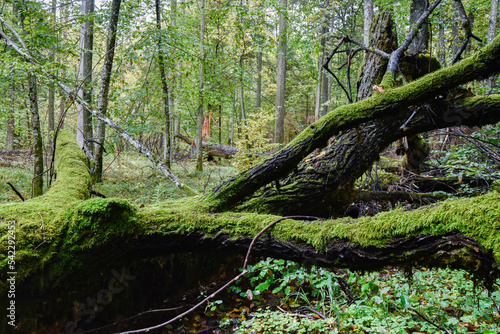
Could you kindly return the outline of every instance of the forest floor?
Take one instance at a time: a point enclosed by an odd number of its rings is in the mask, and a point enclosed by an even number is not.
[[[341,269],[328,270],[312,266],[306,267],[293,262],[266,258],[248,268],[250,273],[206,305],[165,329],[162,333],[500,333],[500,279],[491,291],[487,291],[464,271],[424,268],[407,271],[391,268],[378,272],[357,272]],[[141,206],[182,197],[178,189],[172,185],[146,160],[137,154],[123,152],[119,157],[108,155],[105,162],[105,181],[92,188],[109,197],[125,198],[135,205]],[[0,204],[20,200],[5,182],[11,182],[25,198],[30,198],[31,164],[28,152],[17,152],[13,154],[0,154]],[[227,162],[206,164],[203,172],[194,172],[194,164],[188,160],[174,162],[173,170],[184,183],[204,194],[225,179],[238,172]],[[225,282],[216,282],[199,290],[186,292],[186,305],[181,305],[180,313],[211,293]],[[176,314],[168,314],[165,321]]]

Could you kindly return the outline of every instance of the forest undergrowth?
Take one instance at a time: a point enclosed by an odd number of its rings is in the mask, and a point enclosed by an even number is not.
[[[378,272],[358,272],[336,268],[329,270],[311,265],[303,266],[293,262],[268,258],[248,266],[249,274],[220,295],[209,301],[205,308],[199,309],[166,330],[172,333],[370,333],[500,333],[500,279],[489,292],[464,271],[447,269],[417,268],[391,268]],[[144,158],[132,153],[123,153],[118,156],[108,155],[106,162],[105,181],[92,188],[107,196],[124,198],[139,206],[178,198],[183,196],[176,187],[169,184]],[[0,199],[2,203],[20,200],[5,182],[11,182],[24,197],[30,198],[30,158],[28,152],[18,152],[14,155],[3,155],[0,166],[2,191]],[[208,163],[203,173],[194,172],[194,164],[188,160],[174,163],[173,171],[187,184],[201,193],[208,191],[223,180],[237,173],[237,169],[226,163]],[[189,294],[188,303],[193,304],[210,294],[215,288],[211,287]]]

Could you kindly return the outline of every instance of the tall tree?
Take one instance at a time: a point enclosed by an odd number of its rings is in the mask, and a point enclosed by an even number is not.
[[[176,100],[174,94],[174,88],[173,90],[175,84],[179,85],[180,80],[177,81],[173,73],[173,68],[177,65],[173,64],[171,65],[169,71],[169,76],[172,80],[171,85],[171,89],[168,90],[169,118],[170,116],[169,124],[170,130],[169,143],[164,142],[164,160],[168,159],[171,164],[173,152],[174,138],[173,134],[180,132],[176,130],[175,120]],[[174,30],[177,25],[177,0],[171,0],[171,21],[170,26],[174,28]],[[177,120],[177,127],[180,123],[180,119]]]
[[[54,123],[55,101],[55,91],[53,85],[49,86],[48,101],[47,115],[48,121],[48,132],[54,131]],[[56,29],[56,18],[57,2],[56,0],[52,0],[51,17],[53,33]],[[50,57],[51,62],[55,62],[55,46],[52,46],[52,51]]]
[[[325,0],[324,5],[324,16],[323,21],[321,42],[322,52],[322,64],[327,60],[328,54],[327,45],[328,37],[330,22],[330,0]],[[322,70],[321,87],[321,116],[327,115],[328,111],[328,107],[330,82],[328,74],[326,71]]]
[[[196,171],[203,171],[203,151],[202,144],[203,134],[204,112],[204,91],[203,93],[204,85],[204,59],[205,61],[204,52],[205,22],[205,0],[201,0],[200,9],[200,58],[199,73],[198,80],[199,96],[197,118],[196,136],[195,140],[196,152]]]
[[[38,98],[37,77],[33,70],[29,69],[28,72],[28,78],[29,96],[32,128],[33,150],[33,156],[34,154],[33,162],[34,166],[33,171],[34,177],[32,183],[32,193],[33,197],[39,196],[43,194],[43,171],[44,167],[43,160],[43,143],[42,139],[40,119],[39,115]],[[27,30],[25,24],[27,3],[23,0],[23,10],[19,11],[19,17],[24,36],[29,35],[28,30],[33,31],[31,26]],[[26,23],[31,24],[31,20],[26,21]],[[15,5],[15,11],[17,11],[17,5]]]
[[[498,0],[491,0],[491,8],[490,12],[488,30],[488,34],[487,39],[489,44],[492,40],[493,40],[496,34],[496,30],[498,18],[498,6],[499,8]],[[492,90],[495,86],[495,77],[491,77],[489,80],[489,86]]]
[[[80,88],[78,91],[79,96],[90,105],[92,100],[91,86],[92,78],[92,62],[93,40],[93,20],[92,16],[94,12],[95,5],[94,0],[82,0],[81,5],[81,13],[84,18],[84,22],[81,24],[80,31],[80,57],[78,74],[78,78],[80,82]],[[91,114],[79,103],[77,107],[78,112],[77,119],[77,142],[81,148],[83,148],[89,158],[92,157],[91,151],[92,145],[87,141],[93,137],[92,121]]]
[[[156,22],[158,33],[158,64],[160,75],[161,82],[162,86],[162,96],[164,108],[165,125],[164,132],[164,148],[163,157],[165,165],[169,168],[171,167],[171,138],[170,119],[171,121],[169,98],[169,90],[166,77],[165,70],[165,61],[163,53],[164,51],[164,45],[162,35],[163,34],[161,26],[161,11],[160,0],[155,0],[156,14]]]
[[[277,88],[276,101],[275,137],[274,140],[277,143],[284,143],[284,130],[285,108],[286,62],[287,36],[287,20],[286,16],[287,6],[287,0],[280,0],[279,5],[279,22],[278,45],[279,45],[278,52]]]
[[[368,46],[370,37],[370,29],[371,23],[373,19],[373,0],[364,0],[364,31],[363,35],[364,39],[364,44]]]
[[[15,99],[14,83],[12,82],[10,110],[10,112],[8,116],[7,125],[6,142],[5,151],[9,151],[13,150],[14,146],[14,133],[15,121],[14,117]]]
[[[421,27],[417,32],[415,37],[410,45],[408,50],[413,53],[417,52],[421,52],[429,49],[429,24],[427,18]],[[428,6],[428,0],[413,0],[411,5],[410,12],[410,26],[415,25],[417,21],[427,8]]]
[[[108,103],[109,88],[112,70],[116,41],[117,30],[121,0],[112,0],[110,19],[108,29],[108,34],[104,59],[104,65],[102,71],[101,82],[98,105],[98,113],[102,115],[106,115]],[[96,137],[98,145],[95,148],[95,169],[93,179],[98,182],[102,181],[103,167],[103,160],[105,132],[105,123],[102,121],[97,121]]]

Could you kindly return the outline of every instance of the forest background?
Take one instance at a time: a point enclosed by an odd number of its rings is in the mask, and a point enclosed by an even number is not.
[[[95,191],[108,195],[128,198],[138,206],[185,196],[181,189],[165,186],[166,181],[152,168],[146,176],[143,171],[148,164],[141,159],[127,141],[89,115],[73,96],[54,83],[54,77],[77,93],[95,109],[111,118],[174,171],[184,183],[200,192],[207,191],[225,178],[262,161],[278,148],[289,142],[310,124],[334,109],[355,101],[357,76],[363,63],[363,51],[347,61],[346,53],[335,53],[329,64],[336,78],[321,67],[343,35],[368,44],[371,17],[387,9],[391,9],[400,45],[409,30],[412,1],[200,1],[116,1],[111,2],[5,1],[0,4],[1,28],[5,32],[17,31],[20,35],[16,42],[38,60],[36,65],[25,61],[6,44],[0,58],[0,135],[3,153],[2,200],[8,202],[20,200],[6,182],[11,182],[26,197],[41,195],[52,179],[50,171],[54,133],[62,127],[75,133],[79,144],[96,163],[92,165]],[[430,150],[426,171],[437,171],[459,180],[457,195],[469,196],[491,190],[499,176],[498,161],[499,125],[495,124],[479,129],[450,128],[428,135]],[[442,3],[429,18],[429,45],[420,52],[437,58],[443,67],[450,65],[468,31],[456,9],[456,2],[449,0]],[[492,40],[497,31],[498,1],[462,1],[475,36],[464,50],[463,57],[469,56]],[[437,330],[442,326],[466,331],[481,328],[495,332],[498,315],[498,289],[494,299],[487,295],[488,311],[483,308],[472,321],[443,310],[443,318],[428,326]],[[280,283],[300,279],[291,274],[267,279],[273,272],[283,270],[283,263],[267,261],[266,273],[259,277],[265,284],[250,283],[258,294],[275,283],[274,293],[283,293],[286,287]],[[200,144],[202,140],[208,143],[237,147],[238,152],[230,161],[214,157],[219,164],[207,163]],[[467,84],[459,94],[485,95],[498,91],[498,79],[485,79]],[[343,274],[351,284],[365,287],[360,296],[376,294],[383,290],[357,282],[356,274]],[[385,155],[391,168],[404,162],[393,144]],[[359,215],[377,213],[385,208],[360,202],[355,209]],[[491,184],[478,190],[460,180],[468,177],[487,179]],[[356,323],[358,317],[346,316],[350,330],[360,330],[366,323]],[[373,175],[369,173],[361,182],[368,188],[376,187],[377,181],[369,182]],[[408,182],[398,180],[391,189],[408,189]],[[399,294],[399,304],[407,311],[409,304],[403,294]],[[177,134],[191,138],[189,145],[177,138]],[[130,186],[138,179],[144,182],[144,188]],[[292,273],[300,270],[288,262]],[[450,280],[463,280],[451,274]],[[129,177],[131,181],[126,184],[120,182]],[[336,312],[322,310],[330,316]],[[420,322],[429,323],[422,315]]]

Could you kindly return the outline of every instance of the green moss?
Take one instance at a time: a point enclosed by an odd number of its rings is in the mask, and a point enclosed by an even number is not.
[[[380,86],[387,90],[392,88],[396,85],[394,76],[392,73],[388,72],[387,71],[384,75],[382,80]]]
[[[97,198],[77,203],[66,211],[63,216],[68,225],[66,236],[64,240],[63,248],[74,249],[81,249],[90,248],[104,244],[112,237],[120,237],[126,234],[131,234],[135,233],[136,227],[134,223],[134,217],[136,210],[128,201],[121,199],[108,198],[104,199],[100,198]]]
[[[19,269],[17,280],[21,281],[31,273],[35,271],[46,263],[54,253],[64,233],[65,222],[62,218],[63,213],[69,205],[77,201],[83,200],[89,197],[87,185],[90,180],[85,156],[77,144],[72,134],[67,131],[61,131],[58,137],[55,158],[56,180],[45,194],[25,202],[0,205],[0,216],[2,220],[0,227],[0,269],[3,274],[7,272],[6,268],[8,259],[6,258],[8,241],[7,222],[14,221],[16,226],[15,234],[16,238],[16,264]],[[0,290],[4,286],[0,284]]]

